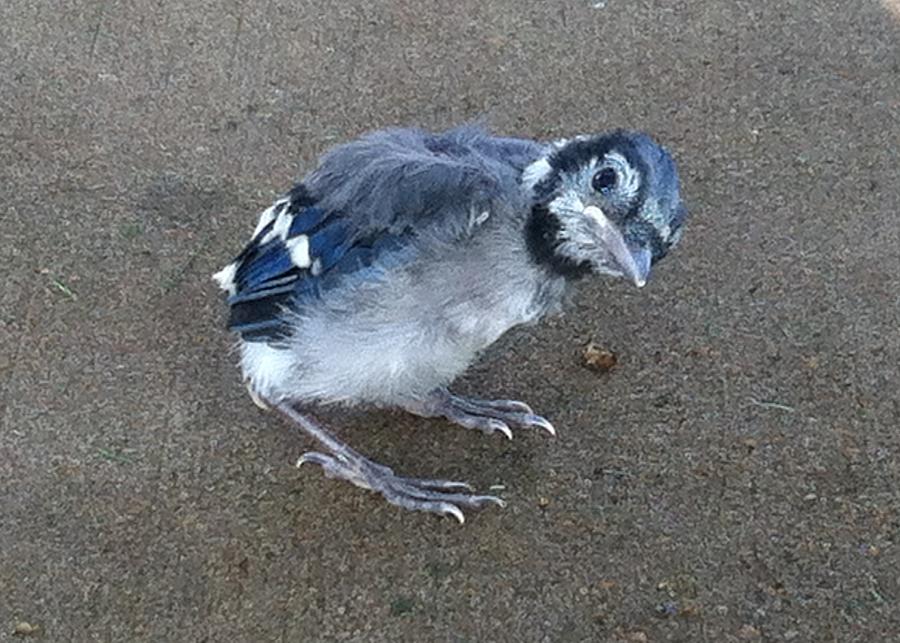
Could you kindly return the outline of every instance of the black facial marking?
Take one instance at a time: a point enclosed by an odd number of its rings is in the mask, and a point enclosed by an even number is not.
[[[569,142],[548,157],[548,162],[553,170],[548,177],[537,186],[535,192],[540,202],[542,194],[548,198],[558,186],[560,173],[573,173],[586,166],[595,158],[602,161],[603,157],[612,152],[620,153],[641,178],[649,176],[649,168],[635,147],[632,134],[625,131],[617,131],[607,135]],[[645,199],[648,187],[643,179],[625,219],[635,216]],[[545,183],[548,191],[543,190]]]
[[[626,242],[634,245],[643,246],[651,250],[652,264],[665,256],[669,248],[662,238],[659,232],[653,225],[648,222],[642,221],[633,221],[626,228],[624,232],[624,237]]]
[[[644,169],[643,164],[628,133],[624,131],[617,131],[609,134],[580,140],[570,141],[551,155],[548,161],[553,168],[566,172],[573,172],[585,165],[593,158],[601,158],[611,151],[616,151],[620,153],[635,167],[640,166]]]
[[[543,266],[555,274],[572,279],[579,278],[591,272],[590,265],[586,262],[578,263],[569,258],[560,255],[557,251],[560,222],[544,205],[534,205],[526,225],[526,244],[532,259],[537,264]]]
[[[544,203],[549,202],[559,186],[561,180],[558,171],[551,171],[548,175],[535,185],[533,191],[537,203]]]

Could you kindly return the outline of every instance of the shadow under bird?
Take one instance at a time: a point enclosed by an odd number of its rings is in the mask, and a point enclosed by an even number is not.
[[[560,308],[567,288],[587,274],[623,276],[639,287],[645,284],[651,269],[679,240],[685,216],[676,169],[669,153],[643,133],[620,131],[547,143],[493,136],[478,127],[466,126],[436,134],[408,128],[378,131],[327,151],[311,174],[261,214],[248,245],[216,277],[230,304],[229,328],[238,334],[242,373],[252,399],[263,408],[276,410],[318,442],[321,450],[304,453],[298,463],[318,464],[327,475],[376,492],[399,507],[464,518],[462,509],[504,504],[498,497],[477,494],[464,482],[404,477],[356,452],[313,419],[309,412],[324,404],[360,404],[401,408],[423,417],[441,417],[467,428],[512,437],[512,428],[538,428],[554,436],[554,426],[521,401],[462,398],[446,388],[479,354],[512,327],[535,322]]]

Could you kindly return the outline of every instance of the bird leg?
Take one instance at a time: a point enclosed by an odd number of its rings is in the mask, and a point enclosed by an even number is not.
[[[297,466],[307,463],[314,463],[321,467],[327,477],[343,479],[359,487],[380,493],[388,502],[409,510],[430,512],[442,515],[451,515],[463,524],[464,516],[461,507],[475,510],[489,504],[506,505],[499,497],[473,494],[471,486],[465,483],[436,479],[421,479],[398,476],[388,467],[371,461],[340,441],[308,416],[299,412],[287,402],[273,403],[267,402],[293,423],[320,443],[328,453],[313,451],[305,453],[298,459]]]
[[[425,399],[409,403],[403,406],[409,412],[424,417],[443,417],[466,428],[480,430],[488,434],[499,432],[512,440],[511,426],[527,428],[541,428],[553,436],[557,435],[555,429],[549,421],[538,415],[525,403],[512,400],[489,400],[459,397],[443,387],[431,392]]]

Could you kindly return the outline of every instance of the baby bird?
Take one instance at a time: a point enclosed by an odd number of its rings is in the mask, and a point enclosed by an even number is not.
[[[298,463],[318,464],[326,474],[377,492],[396,506],[464,518],[462,509],[504,504],[498,497],[477,494],[464,482],[404,477],[354,451],[310,416],[317,405],[341,404],[398,407],[423,417],[440,417],[464,427],[512,437],[512,428],[539,428],[554,436],[554,426],[521,401],[465,398],[447,388],[483,350],[516,325],[533,323],[559,308],[569,286],[589,273],[625,277],[641,288],[652,268],[679,241],[686,212],[680,197],[678,175],[670,155],[643,133],[621,131],[547,143],[492,136],[478,127],[464,126],[440,134],[405,128],[378,131],[328,151],[309,175],[262,213],[248,244],[232,262],[214,276],[228,296],[230,330],[238,334],[243,377],[255,403],[278,411],[319,443],[321,450],[303,454]]]

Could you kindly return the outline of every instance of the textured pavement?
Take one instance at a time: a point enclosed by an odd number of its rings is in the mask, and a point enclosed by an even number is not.
[[[900,630],[900,221],[900,7],[897,2],[585,0],[168,2],[5,0],[0,12],[0,641],[19,635],[44,641],[631,641],[892,641]],[[328,418],[355,447],[404,473],[470,480],[480,489],[502,484],[509,508],[470,514],[467,525],[397,510],[375,496],[292,465],[309,442],[252,404],[241,386],[219,296],[209,278],[251,232],[256,214],[330,144],[390,123],[438,128],[481,117],[501,133],[547,138],[624,126],[645,129],[669,146],[678,160],[692,217],[683,242],[642,291],[600,279],[585,283],[566,315],[508,335],[457,385],[460,390],[523,398],[557,425],[559,438],[521,433],[512,442],[398,414],[354,411]],[[606,375],[582,367],[580,353],[589,340],[618,354],[619,364]]]

